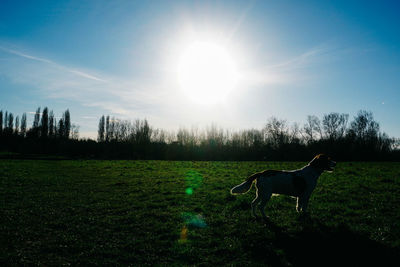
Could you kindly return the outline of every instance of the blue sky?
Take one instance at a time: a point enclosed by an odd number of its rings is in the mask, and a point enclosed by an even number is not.
[[[349,113],[350,119],[361,109],[372,111],[382,130],[391,136],[400,137],[400,20],[398,16],[400,5],[398,1],[14,1],[0,2],[0,109],[19,114],[32,112],[39,106],[47,106],[58,115],[67,108],[71,110],[72,121],[80,126],[81,136],[95,136],[99,117],[105,113],[124,119],[147,118],[152,126],[173,130],[182,127],[204,127],[213,123],[229,129],[262,128],[269,117],[274,116],[293,122],[303,123],[308,115],[322,115],[331,112]],[[220,104],[205,105],[194,102],[182,92],[176,78],[176,66],[186,44],[203,38],[210,42],[222,43],[228,50],[242,79]]]

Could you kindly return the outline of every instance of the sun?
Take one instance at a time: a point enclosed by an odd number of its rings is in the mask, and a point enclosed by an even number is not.
[[[198,103],[205,104],[215,104],[223,101],[226,96],[235,86],[237,82],[237,73],[235,63],[229,53],[224,47],[214,43],[208,42],[194,42],[187,46],[183,51],[179,60],[178,71],[178,79],[182,90],[189,98]]]

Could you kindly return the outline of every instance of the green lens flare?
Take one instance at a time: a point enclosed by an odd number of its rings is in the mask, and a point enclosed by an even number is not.
[[[193,194],[193,189],[190,187],[185,190],[186,194],[191,195]]]
[[[201,174],[195,171],[188,171],[185,176],[186,183],[189,188],[195,189],[199,187],[202,183],[203,178]]]

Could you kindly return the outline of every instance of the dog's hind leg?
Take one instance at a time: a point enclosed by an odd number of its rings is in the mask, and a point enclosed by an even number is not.
[[[262,196],[261,202],[259,206],[260,211],[264,220],[267,220],[267,216],[266,218],[265,212],[264,210],[267,203],[271,197],[272,193],[270,192],[265,192]]]
[[[301,212],[302,208],[302,200],[301,202],[300,197],[297,197],[296,210],[297,212]]]
[[[256,218],[258,217],[256,213],[256,207],[259,203],[261,200],[260,196],[258,194],[258,190],[256,190],[256,195],[255,199],[251,202],[252,211],[252,215]]]
[[[306,213],[307,211],[307,210],[309,199],[310,196],[308,195],[301,198],[303,199],[300,199],[301,203],[301,212]]]

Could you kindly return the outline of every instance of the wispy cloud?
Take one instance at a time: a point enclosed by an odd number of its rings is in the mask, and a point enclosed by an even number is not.
[[[106,80],[104,80],[95,76],[89,74],[81,71],[69,69],[66,69],[70,72],[79,76],[90,79],[97,81],[106,82]]]
[[[39,62],[46,63],[60,69],[61,70],[72,73],[78,76],[97,81],[107,82],[103,79],[96,76],[92,74],[86,73],[82,71],[71,68],[58,64],[51,60],[44,58],[26,54],[26,53],[12,49],[7,48],[0,45],[0,49],[10,54],[11,54],[28,59]]]
[[[326,60],[329,56],[338,51],[334,46],[325,44],[313,48],[301,54],[274,65],[268,66],[268,68],[275,69],[287,70],[291,70],[309,67],[310,65]]]
[[[260,66],[257,68],[249,70],[243,75],[246,82],[251,85],[264,86],[262,85],[285,84],[292,84],[306,81],[315,77],[307,71],[308,69],[316,66],[320,67],[329,62],[337,58],[339,54],[343,51],[332,44],[322,44],[306,51],[296,56],[286,59],[274,64]]]
[[[121,78],[104,74],[99,75],[97,71],[83,71],[79,69],[69,67],[52,60],[5,47],[0,45],[0,50],[10,55],[17,56],[0,63],[0,73],[4,74],[14,82],[18,83],[27,84],[35,88],[46,98],[68,100],[79,103],[83,106],[100,108],[106,113],[110,113],[117,116],[128,117],[145,117],[158,112],[160,102],[168,99],[168,92],[164,88],[160,88],[156,82],[149,84],[144,82],[139,79],[131,80],[125,80]]]
[[[10,49],[0,46],[0,49],[8,53],[12,54],[29,59],[46,63],[53,64],[55,64],[52,61],[42,58],[34,56],[29,55],[16,50]]]

